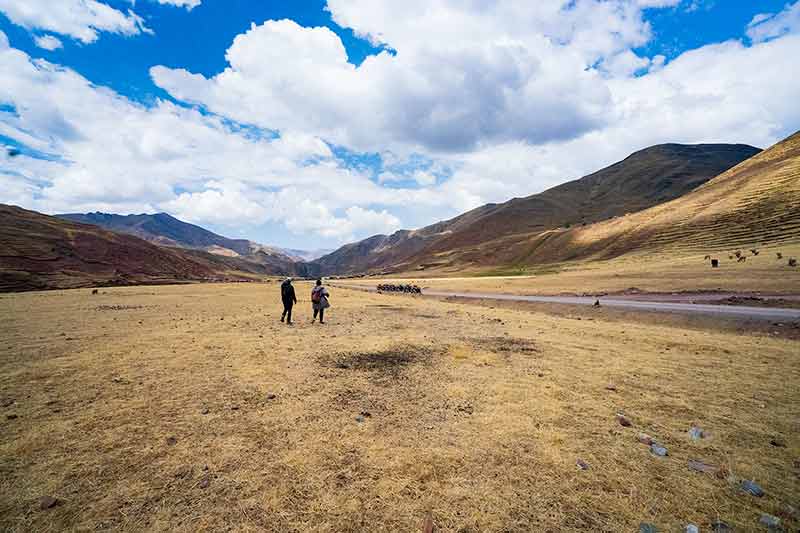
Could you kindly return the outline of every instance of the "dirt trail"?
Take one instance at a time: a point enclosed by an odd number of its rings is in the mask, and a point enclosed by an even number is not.
[[[472,299],[513,301],[562,304],[573,305],[593,305],[598,301],[604,306],[653,311],[732,316],[742,318],[768,320],[800,320],[800,309],[777,308],[712,304],[701,304],[685,302],[665,301],[652,301],[653,295],[621,296],[605,297],[565,296],[540,296],[469,292],[424,290],[423,296],[443,298],[454,297]],[[374,288],[352,285],[337,285],[343,288],[376,292]],[[700,295],[692,295],[693,300],[701,299]],[[646,296],[648,299],[633,299]]]

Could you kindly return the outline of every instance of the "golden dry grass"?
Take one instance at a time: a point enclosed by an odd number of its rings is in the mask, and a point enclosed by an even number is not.
[[[431,289],[473,292],[543,295],[567,293],[615,293],[634,288],[649,292],[703,291],[742,292],[759,292],[771,294],[800,294],[800,267],[788,267],[788,257],[800,258],[800,245],[774,245],[758,249],[759,253],[756,257],[746,248],[738,248],[746,257],[744,264],[728,257],[738,249],[710,255],[720,260],[720,268],[712,269],[704,254],[631,253],[612,260],[568,263],[535,267],[514,272],[521,275],[503,275],[502,271],[487,276],[465,275],[452,277],[422,278],[406,274],[391,279],[401,282],[412,282]],[[354,283],[369,286],[376,286],[377,278],[347,280],[348,284]],[[776,258],[779,251],[783,259]]]
[[[106,289],[94,297],[86,290],[0,296],[0,376],[3,438],[0,445],[0,530],[45,531],[113,529],[171,531],[419,531],[429,511],[440,531],[634,531],[642,520],[674,532],[690,520],[705,528],[718,517],[744,531],[757,530],[761,511],[783,516],[788,531],[799,525],[785,514],[784,505],[800,505],[799,364],[797,341],[595,318],[578,320],[532,312],[462,305],[400,296],[380,296],[334,289],[327,326],[310,326],[306,285],[292,330],[278,322],[277,285],[200,285]],[[732,480],[688,471],[687,460],[699,459],[728,468]],[[658,459],[635,440],[641,430],[668,446],[670,456]],[[766,491],[764,499],[743,494],[731,481],[754,478]],[[695,443],[685,433],[696,422],[712,435]],[[44,495],[56,496],[61,504],[42,511],[37,500]],[[613,417],[622,409],[635,425],[623,429]],[[585,472],[575,466],[579,458],[591,465]],[[786,448],[769,444],[774,436],[786,442]]]

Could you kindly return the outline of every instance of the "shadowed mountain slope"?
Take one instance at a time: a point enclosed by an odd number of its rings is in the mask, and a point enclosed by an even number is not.
[[[129,234],[159,245],[204,251],[215,255],[242,259],[235,264],[244,265],[243,261],[254,263],[261,266],[250,266],[245,269],[265,270],[277,274],[293,274],[306,271],[302,264],[303,260],[298,254],[304,252],[295,250],[289,252],[278,248],[262,245],[246,239],[231,239],[214,233],[199,226],[182,221],[165,213],[152,214],[122,215],[95,212],[84,214],[64,214],[55,216],[63,219],[86,224],[92,224],[114,232]]]
[[[66,288],[102,285],[118,285],[216,279],[247,279],[252,275],[278,274],[275,268],[232,257],[221,257],[202,251],[159,246],[132,235],[105,230],[94,225],[76,223],[11,206],[0,204],[0,292],[56,288]]]
[[[93,224],[112,231],[131,234],[148,241],[163,245],[207,250],[220,249],[242,255],[250,253],[250,241],[242,239],[230,239],[216,234],[198,226],[181,221],[165,213],[130,215],[121,215],[96,212],[84,214],[69,214],[55,215],[60,218],[86,224]]]
[[[501,204],[487,204],[455,218],[414,231],[399,231],[389,236],[377,235],[356,243],[349,244],[311,263],[323,274],[410,270],[454,266],[447,256],[457,250],[468,249],[509,236],[536,234],[558,228],[585,225],[634,212],[680,197],[721,173],[759,153],[758,149],[750,146],[717,144],[697,145],[664,144],[644,149],[609,167],[582,178],[525,198],[516,198]],[[485,257],[489,264],[501,264]]]

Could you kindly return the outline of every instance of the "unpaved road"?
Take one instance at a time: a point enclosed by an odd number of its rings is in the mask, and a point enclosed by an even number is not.
[[[656,301],[652,300],[653,295],[640,295],[648,299],[637,300],[630,296],[620,297],[544,296],[516,295],[493,293],[463,292],[424,290],[422,296],[445,298],[452,297],[471,299],[512,301],[592,306],[598,300],[602,306],[665,312],[684,313],[690,313],[776,321],[785,320],[800,320],[800,309],[795,309],[742,306]],[[376,292],[375,288],[362,286],[337,284],[338,287]]]

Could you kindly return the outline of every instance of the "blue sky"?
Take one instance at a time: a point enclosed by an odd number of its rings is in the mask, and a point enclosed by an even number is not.
[[[763,146],[798,128],[796,103],[773,104],[765,115],[752,87],[737,89],[736,64],[768,62],[775,77],[757,83],[779,94],[792,94],[797,84],[779,64],[796,45],[799,8],[796,2],[701,0],[585,0],[562,5],[504,1],[485,9],[455,2],[324,1],[184,0],[106,0],[102,21],[93,12],[77,21],[69,11],[36,17],[36,0],[0,0],[0,29],[8,40],[7,66],[6,88],[0,87],[0,140],[23,151],[21,156],[0,160],[0,178],[8,191],[0,199],[48,212],[100,209],[124,212],[164,210],[226,234],[294,248],[330,247],[374,233],[424,225],[484,203],[530,194],[612,163],[645,144],[661,142],[747,142]],[[666,110],[662,123],[655,125],[649,107]],[[40,57],[52,65],[49,73],[34,65]],[[747,27],[760,13],[767,15],[755,29]],[[19,7],[34,4],[33,16]]]

